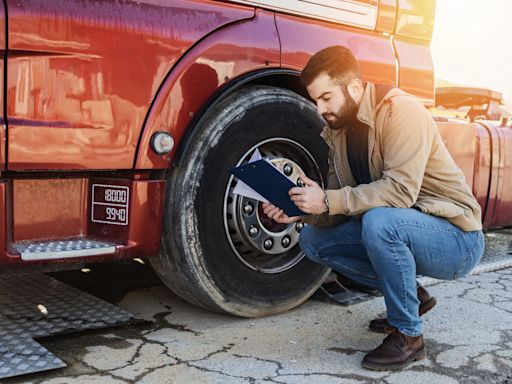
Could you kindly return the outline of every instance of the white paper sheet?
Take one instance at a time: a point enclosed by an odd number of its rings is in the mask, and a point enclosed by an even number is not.
[[[263,202],[268,202],[268,200],[263,197],[248,185],[239,179],[234,189],[233,193],[250,198]],[[249,163],[262,159],[262,157],[258,149],[256,149],[251,156]]]

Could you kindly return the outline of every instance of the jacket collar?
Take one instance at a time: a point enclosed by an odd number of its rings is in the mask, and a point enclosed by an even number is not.
[[[361,122],[369,126],[371,131],[374,129],[375,91],[375,85],[369,82],[366,85],[356,118]],[[327,142],[329,138],[332,142],[336,142],[342,134],[344,134],[344,129],[333,130],[326,124],[321,134],[322,139],[323,137]]]
[[[372,129],[374,129],[375,103],[375,84],[368,82],[366,85],[359,107],[357,115],[357,120],[367,125]]]

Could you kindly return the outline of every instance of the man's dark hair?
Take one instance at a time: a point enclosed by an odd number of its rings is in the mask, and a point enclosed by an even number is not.
[[[301,76],[302,84],[307,87],[320,75],[324,73],[332,78],[341,85],[342,84],[346,85],[352,80],[356,78],[360,78],[360,70],[355,58],[351,50],[343,46],[331,46],[321,50],[312,56],[302,71]]]

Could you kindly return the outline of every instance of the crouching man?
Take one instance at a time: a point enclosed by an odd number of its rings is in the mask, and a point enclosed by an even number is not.
[[[327,266],[351,279],[383,292],[388,318],[370,321],[370,330],[389,334],[381,345],[365,355],[362,364],[366,368],[380,370],[399,369],[426,356],[421,316],[436,304],[435,299],[415,281],[418,274],[441,279],[456,279],[469,273],[479,261],[484,250],[480,208],[464,178],[445,146],[435,123],[425,108],[412,96],[399,89],[363,82],[355,59],[349,48],[334,46],[320,51],[311,58],[302,72],[302,81],[327,125],[321,134],[330,149],[330,165],[327,189],[323,190],[318,184],[304,176],[305,188],[292,188],[289,193],[295,204],[308,215],[301,219],[308,224],[300,234],[300,246],[310,259]],[[263,212],[279,223],[299,222],[300,217],[287,217],[279,207],[265,203]]]

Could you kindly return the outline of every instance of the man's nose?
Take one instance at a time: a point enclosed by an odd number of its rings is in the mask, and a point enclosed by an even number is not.
[[[318,114],[323,115],[326,111],[327,109],[324,103],[320,102],[317,102],[317,106],[316,104]]]

